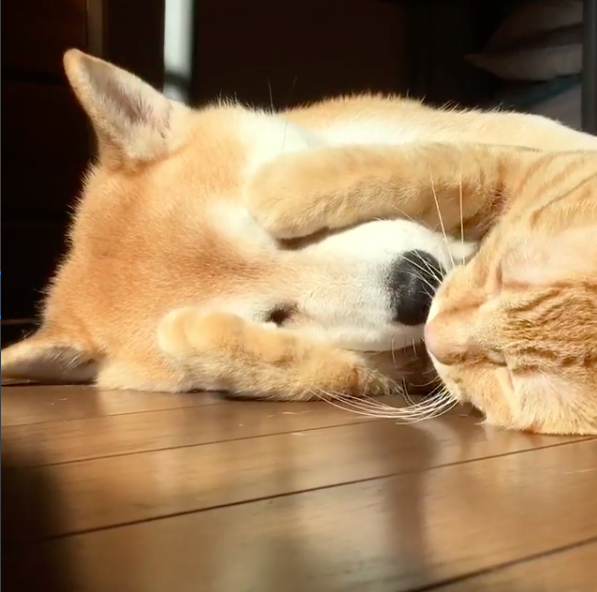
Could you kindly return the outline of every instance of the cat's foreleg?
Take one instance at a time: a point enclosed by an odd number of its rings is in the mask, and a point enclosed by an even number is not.
[[[354,145],[334,147],[323,147],[281,155],[264,164],[254,172],[245,189],[245,204],[258,222],[278,239],[289,239],[307,236],[326,229],[337,229],[377,218],[402,218],[413,219],[434,229],[442,229],[451,234],[460,233],[469,222],[494,216],[505,196],[503,180],[531,151],[477,144],[451,144],[425,143],[398,145]]]

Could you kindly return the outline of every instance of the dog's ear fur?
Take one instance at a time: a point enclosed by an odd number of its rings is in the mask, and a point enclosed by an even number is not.
[[[113,160],[121,164],[151,161],[167,153],[172,141],[172,124],[177,112],[188,110],[183,105],[170,100],[136,76],[112,64],[71,48],[64,54],[63,63],[67,78],[78,100],[89,117],[97,137],[100,156]]]
[[[48,330],[41,329],[37,333],[22,341],[3,349],[1,353],[1,372],[2,380],[9,379],[25,379],[45,383],[86,383],[92,381],[97,371],[97,359],[83,344],[75,342]]]

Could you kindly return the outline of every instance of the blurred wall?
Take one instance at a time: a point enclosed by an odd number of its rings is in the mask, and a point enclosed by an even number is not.
[[[193,47],[194,77],[190,94],[193,102],[202,102],[221,95],[236,96],[241,100],[253,103],[282,107],[338,93],[369,90],[382,91],[405,91],[407,76],[405,21],[400,7],[375,0],[305,0],[295,3],[272,0],[197,0],[193,19],[197,28]]]

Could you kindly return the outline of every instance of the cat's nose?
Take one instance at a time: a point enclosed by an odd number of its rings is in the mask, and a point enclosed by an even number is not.
[[[424,336],[425,346],[429,354],[442,365],[451,365],[461,363],[468,356],[474,355],[478,350],[474,340],[470,339],[469,331],[475,319],[470,319],[469,323],[460,322],[449,313],[440,313],[426,323],[424,329]]]
[[[391,269],[389,285],[391,293],[391,304],[393,315],[393,320],[398,323],[409,326],[415,326],[424,324],[428,315],[434,295],[445,273],[443,267],[435,257],[423,250],[415,250],[404,253]]]
[[[426,323],[424,330],[424,340],[427,351],[441,363],[443,355],[442,357],[441,337],[438,330],[438,324],[436,319]]]

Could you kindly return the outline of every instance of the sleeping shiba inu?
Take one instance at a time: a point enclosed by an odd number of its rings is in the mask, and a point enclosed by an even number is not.
[[[516,114],[435,110],[413,100],[375,96],[342,97],[278,113],[262,112],[229,102],[192,109],[168,99],[129,72],[73,49],[63,58],[68,79],[97,136],[98,158],[88,171],[70,231],[70,247],[47,291],[40,328],[34,335],[2,351],[2,376],[57,382],[94,382],[102,388],[163,391],[224,390],[238,397],[300,400],[386,393],[398,382],[421,375],[425,357],[415,356],[436,287],[454,265],[467,261],[499,213],[499,194],[476,201],[474,188],[449,192],[421,145],[432,141],[445,147],[457,143],[494,144],[554,150],[595,147],[595,139],[543,118]],[[397,197],[378,217],[362,217],[362,203],[388,185]],[[334,223],[325,226],[327,197],[334,194]],[[426,179],[425,191],[410,179]],[[350,185],[346,199],[337,194]]]

